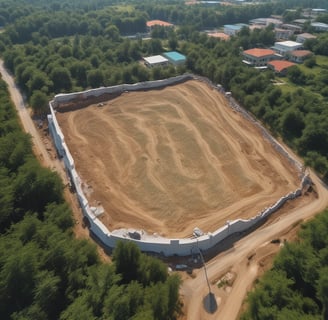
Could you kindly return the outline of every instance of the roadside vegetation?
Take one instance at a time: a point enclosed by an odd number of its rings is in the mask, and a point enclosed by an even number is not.
[[[202,30],[276,14],[282,14],[287,22],[299,17],[300,10],[289,12],[284,9],[307,7],[327,7],[327,0],[288,0],[259,4],[249,7],[221,6],[209,8],[205,6],[186,6],[180,1],[145,1],[131,0],[125,5],[118,1],[100,0],[93,1],[83,0],[70,1],[42,0],[0,0],[0,26],[4,26],[0,38],[0,51],[5,63],[36,113],[43,114],[47,112],[47,102],[54,94],[125,83],[160,79],[188,72],[204,76],[231,92],[238,102],[264,123],[274,135],[282,139],[305,159],[305,163],[314,168],[327,182],[328,176],[328,33],[319,34],[316,40],[306,42],[306,47],[315,53],[315,57],[291,69],[281,86],[275,84],[276,76],[270,71],[261,72],[242,65],[240,51],[259,46],[268,47],[274,44],[273,27],[254,31],[244,28],[239,35],[226,42],[208,37]],[[63,201],[61,181],[56,174],[39,166],[32,154],[30,138],[21,132],[4,83],[0,83],[0,313],[4,319],[101,319],[174,319],[179,311],[178,291],[180,280],[176,277],[168,276],[164,265],[152,258],[143,255],[132,244],[120,244],[114,254],[114,265],[105,265],[100,262],[93,245],[88,242],[73,239],[71,211]],[[322,314],[327,318],[327,264],[325,243],[327,212],[302,228],[299,244],[287,244],[275,262],[274,269],[259,282],[258,289],[249,298],[250,309],[243,319],[319,319]],[[186,66],[147,69],[140,62],[141,57],[158,54],[168,50],[177,50],[187,56]],[[174,30],[154,28],[151,39],[145,40],[140,36],[146,32],[146,20],[162,18],[180,26]],[[328,23],[328,16],[322,16],[320,21]],[[132,34],[139,34],[136,39],[126,38]],[[281,315],[273,318],[274,311]]]
[[[285,243],[279,254],[275,259],[272,269],[266,272],[265,274],[257,283],[254,290],[247,296],[248,310],[241,318],[241,320],[292,319],[313,319],[328,319],[328,240],[326,236],[328,229],[328,211],[325,211],[316,217],[314,220],[303,225],[299,233],[299,241],[292,243]]]

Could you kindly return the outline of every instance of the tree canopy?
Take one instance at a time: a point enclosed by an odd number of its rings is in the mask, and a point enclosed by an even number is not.
[[[275,259],[272,269],[263,276],[256,285],[255,290],[249,293],[247,301],[248,303],[248,309],[241,319],[245,320],[250,319],[254,320],[273,319],[327,319],[328,315],[328,303],[327,298],[328,290],[327,273],[328,267],[327,252],[327,238],[325,235],[328,231],[328,211],[326,210],[315,218],[314,220],[303,225],[299,234],[300,238],[298,243],[285,243],[284,247]]]

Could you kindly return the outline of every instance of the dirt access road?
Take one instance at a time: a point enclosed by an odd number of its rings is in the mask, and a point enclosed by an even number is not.
[[[208,288],[203,269],[194,271],[194,278],[185,278],[181,290],[185,305],[185,314],[181,319],[194,320],[207,320],[216,319],[231,320],[238,319],[241,306],[248,291],[261,271],[261,266],[266,258],[270,258],[279,251],[279,245],[270,243],[274,239],[289,239],[291,234],[295,234],[294,226],[301,221],[305,221],[315,216],[315,214],[327,208],[328,204],[328,189],[315,174],[311,171],[311,177],[314,183],[317,194],[315,198],[313,194],[299,199],[294,203],[295,207],[286,210],[278,215],[271,217],[272,221],[236,242],[231,248],[223,252],[211,260],[206,264],[211,290],[214,295],[217,308],[213,313],[207,312],[204,307],[203,300],[208,294]],[[225,289],[219,289],[216,282],[229,272],[235,277],[232,286]]]
[[[63,169],[59,161],[51,158],[34,124],[29,112],[25,105],[24,100],[12,77],[5,68],[2,60],[0,60],[0,71],[3,80],[7,83],[11,98],[15,106],[22,124],[24,131],[30,135],[32,139],[33,149],[34,153],[42,164],[47,167],[51,168],[55,168],[58,173],[62,176],[62,178],[66,179]]]

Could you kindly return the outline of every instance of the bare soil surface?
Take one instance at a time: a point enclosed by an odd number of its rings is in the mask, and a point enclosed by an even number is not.
[[[84,190],[91,204],[102,204],[106,212],[100,219],[110,230],[120,228],[131,227],[157,233],[164,236],[179,237],[190,236],[194,227],[198,227],[204,231],[214,231],[227,221],[239,218],[250,218],[285,194],[296,189],[299,185],[298,174],[286,159],[282,157],[260,133],[258,128],[230,108],[224,96],[204,83],[195,80],[162,89],[143,92],[127,92],[106,102],[94,104],[77,110],[72,107],[67,112],[57,112],[57,118],[75,162],[77,170],[85,184]]]

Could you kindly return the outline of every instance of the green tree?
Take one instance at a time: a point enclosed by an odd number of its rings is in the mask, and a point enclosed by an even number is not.
[[[122,275],[122,282],[127,283],[133,280],[138,280],[141,253],[138,247],[132,242],[126,241],[128,242],[118,242],[115,249],[113,253],[113,261],[115,262],[116,272]]]
[[[93,70],[89,70],[87,73],[87,82],[90,87],[95,88],[102,86],[104,83],[104,77],[103,72],[99,69],[95,69]]]
[[[52,80],[54,90],[56,93],[64,91],[69,91],[72,87],[72,80],[69,72],[66,68],[58,66],[54,68],[50,75],[50,79]]]
[[[43,115],[47,113],[49,109],[48,106],[49,101],[47,95],[41,91],[37,90],[38,91],[34,91],[31,97],[30,102],[32,108],[35,114],[39,115]]]
[[[285,136],[299,137],[302,135],[302,131],[305,127],[305,123],[303,115],[298,111],[297,110],[289,109],[283,115],[281,119],[282,125],[282,130]]]
[[[17,176],[14,183],[15,205],[16,208],[20,208],[22,213],[29,210],[42,214],[47,204],[52,202],[56,202],[58,203],[62,201],[62,184],[58,175],[44,168],[41,168],[34,159],[29,159],[26,163],[19,168]]]

